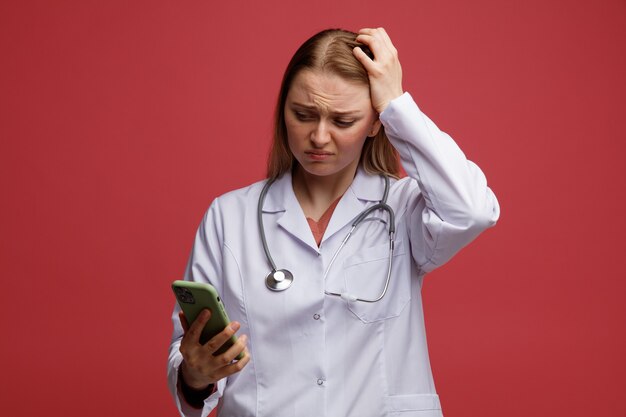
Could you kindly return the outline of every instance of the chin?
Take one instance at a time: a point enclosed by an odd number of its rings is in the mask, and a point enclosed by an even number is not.
[[[322,177],[331,175],[337,172],[328,169],[318,168],[314,168],[304,168],[304,170],[307,174]]]
[[[300,166],[307,175],[319,177],[341,176],[349,167],[338,168],[334,166],[324,165],[318,165]]]

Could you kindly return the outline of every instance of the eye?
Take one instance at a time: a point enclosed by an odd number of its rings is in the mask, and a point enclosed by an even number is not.
[[[347,128],[352,126],[355,122],[355,120],[347,120],[341,119],[337,119],[334,121],[335,125],[336,125],[339,127]]]
[[[310,121],[314,120],[315,117],[312,115],[304,112],[298,111],[294,111],[294,114],[297,120],[302,121]]]

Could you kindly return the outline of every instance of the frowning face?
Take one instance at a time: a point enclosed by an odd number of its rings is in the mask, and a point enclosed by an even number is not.
[[[346,80],[337,75],[315,70],[302,70],[294,78],[287,96],[284,109],[289,148],[302,169],[309,175],[320,176],[336,176],[349,175],[354,176],[366,137],[375,135],[380,127],[378,116],[371,104],[369,86]]]

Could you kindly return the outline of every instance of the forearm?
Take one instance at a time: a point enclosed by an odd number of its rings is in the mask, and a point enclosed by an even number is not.
[[[403,183],[404,200],[409,210],[409,220],[412,248],[415,259],[423,270],[428,271],[444,263],[485,229],[495,224],[499,216],[499,206],[494,194],[489,188],[484,174],[475,164],[466,159],[465,155],[451,137],[442,131],[425,115],[421,112],[408,93],[390,103],[381,116],[388,137],[401,156],[403,166],[408,175],[414,180],[413,186],[408,182]]]
[[[387,135],[400,154],[403,166],[408,175],[419,183],[421,193],[425,196],[428,208],[434,211],[442,220],[452,223],[462,223],[470,217],[483,216],[488,224],[497,219],[497,202],[488,187],[482,171],[474,164],[466,159],[465,155],[451,137],[442,131],[425,115],[421,112],[409,94],[407,93],[392,103],[381,116]]]

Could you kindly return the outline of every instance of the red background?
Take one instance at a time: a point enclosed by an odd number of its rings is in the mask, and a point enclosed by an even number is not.
[[[173,298],[168,284],[181,276],[200,217],[214,196],[263,178],[275,98],[284,67],[297,46],[310,35],[325,27],[385,26],[400,51],[406,86],[426,113],[455,138],[469,157],[482,167],[503,208],[500,223],[427,280],[424,290],[428,335],[435,378],[446,416],[626,416],[625,231],[626,1],[533,0],[510,2],[500,0],[255,2],[78,0],[74,1],[3,1],[0,5],[0,101],[1,273],[0,416],[36,416],[176,415],[166,384],[165,371]]]

